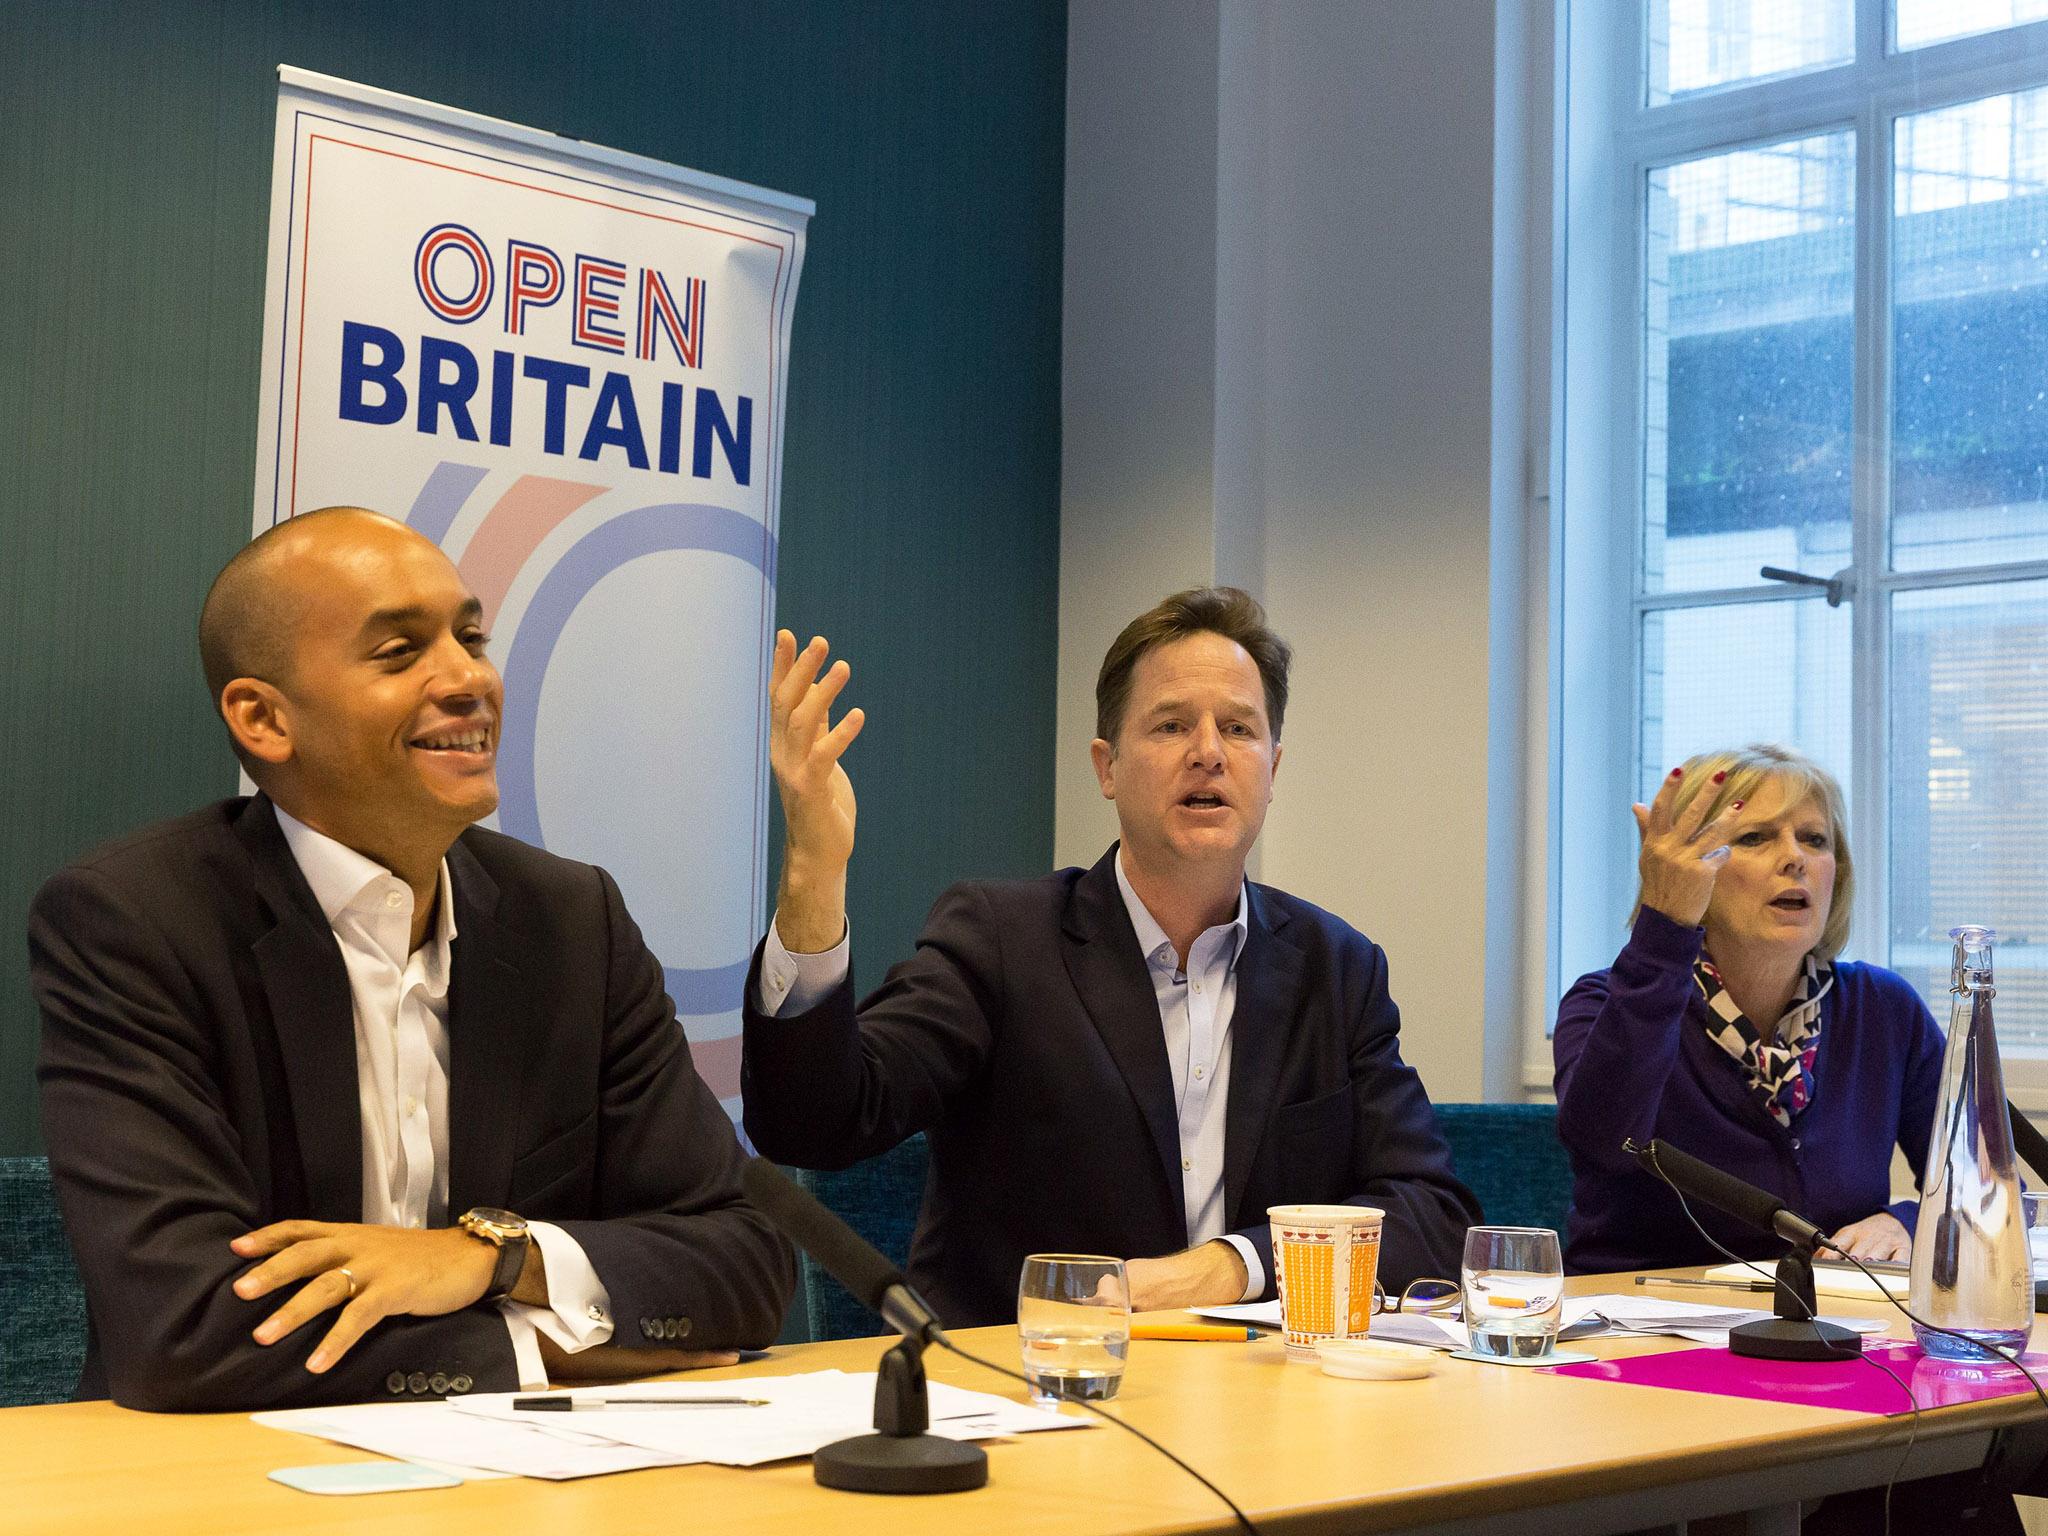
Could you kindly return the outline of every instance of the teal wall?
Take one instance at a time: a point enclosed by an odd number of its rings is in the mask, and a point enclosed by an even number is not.
[[[871,720],[850,761],[862,807],[851,905],[858,976],[872,981],[909,943],[932,896],[955,877],[1040,871],[1050,863],[1058,538],[1059,324],[1066,14],[1062,0],[959,5],[933,0],[704,0],[418,6],[394,0],[155,0],[75,6],[0,0],[0,824],[0,1154],[38,1149],[32,1073],[36,1031],[22,940],[27,902],[44,876],[100,838],[233,791],[234,769],[206,704],[192,637],[204,586],[249,530],[276,64],[290,63],[816,199],[796,317],[785,454],[779,606],[784,623],[827,634],[856,664],[854,695]]]

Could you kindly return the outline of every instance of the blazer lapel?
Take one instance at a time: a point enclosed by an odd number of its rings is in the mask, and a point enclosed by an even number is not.
[[[257,893],[274,922],[251,946],[279,1047],[311,1210],[278,1214],[346,1222],[361,1221],[361,1115],[351,991],[337,941],[292,855],[268,798],[260,795],[251,800],[235,827],[250,856]]]
[[[1162,1175],[1174,1198],[1172,1213],[1176,1221],[1184,1221],[1179,1145],[1170,1072],[1156,997],[1115,873],[1116,844],[1076,883],[1063,921],[1063,955],[1077,994],[1122,1076],[1154,1143]]]
[[[1235,968],[1236,989],[1231,1024],[1231,1057],[1224,1168],[1226,1222],[1234,1223],[1262,1141],[1272,1122],[1289,1040],[1299,1013],[1303,968],[1303,954],[1283,935],[1289,916],[1264,898],[1258,887],[1247,882],[1247,938]]]
[[[449,992],[449,1212],[451,1217],[478,1205],[502,1205],[508,1196],[511,1167],[517,1147],[524,1067],[543,1023],[534,1005],[538,994],[511,957],[522,952],[523,941],[498,919],[499,887],[460,840],[447,853],[456,917]]]

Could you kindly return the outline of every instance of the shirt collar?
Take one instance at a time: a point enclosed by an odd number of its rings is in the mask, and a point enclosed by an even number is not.
[[[277,820],[292,853],[331,928],[335,926],[343,913],[355,907],[371,888],[397,879],[392,871],[363,854],[310,827],[273,804]],[[445,857],[439,864],[437,887],[438,913],[423,958],[430,977],[445,979],[448,973],[448,947],[457,934],[452,898],[452,880]],[[392,957],[402,967],[406,958],[403,954]]]
[[[1143,954],[1149,962],[1156,958],[1164,946],[1167,966],[1177,967],[1180,963],[1169,938],[1135,891],[1128,878],[1119,848],[1114,864],[1117,882]],[[1231,931],[1229,965],[1234,967],[1248,936],[1248,898],[1246,884],[1241,881],[1239,897],[1234,917],[1228,926]]]

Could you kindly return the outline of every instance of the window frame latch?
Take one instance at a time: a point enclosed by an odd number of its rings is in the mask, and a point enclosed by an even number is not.
[[[1837,609],[1846,598],[1854,598],[1855,575],[1853,566],[1844,567],[1833,576],[1826,578],[1767,565],[1760,568],[1760,576],[1765,579],[1790,584],[1816,587],[1824,589],[1828,606]]]

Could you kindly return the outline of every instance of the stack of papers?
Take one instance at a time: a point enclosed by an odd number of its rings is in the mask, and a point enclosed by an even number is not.
[[[1773,1315],[1769,1310],[1714,1308],[1638,1295],[1605,1294],[1564,1298],[1561,1308],[1560,1340],[1574,1340],[1603,1335],[1659,1334],[1681,1337],[1703,1344],[1726,1347],[1729,1328]],[[1446,1350],[1468,1348],[1467,1330],[1454,1314],[1381,1313],[1372,1317],[1370,1337]],[[1281,1327],[1279,1302],[1201,1309],[1201,1315],[1271,1327]],[[1881,1326],[1876,1319],[1827,1316],[1823,1320],[1860,1332],[1875,1332]]]
[[[686,1400],[738,1395],[767,1400],[764,1407],[657,1407],[566,1413],[514,1409],[514,1394],[480,1395],[427,1404],[383,1404],[274,1411],[253,1415],[255,1422],[406,1460],[430,1462],[460,1475],[513,1474],[555,1480],[701,1462],[746,1466],[810,1454],[826,1443],[871,1431],[875,1374],[832,1371],[714,1382],[665,1381],[582,1388],[544,1395],[560,1397]],[[1094,1421],[933,1382],[929,1390],[931,1434],[957,1440],[1086,1427]]]
[[[1814,1270],[1815,1293],[1849,1299],[1883,1301],[1888,1296],[1902,1300],[1906,1298],[1910,1285],[1909,1276],[1902,1270],[1881,1270],[1869,1275],[1847,1264],[1815,1263]],[[1705,1271],[1704,1278],[1725,1284],[1746,1285],[1760,1279],[1769,1280],[1774,1269],[1770,1264],[1722,1264]]]

